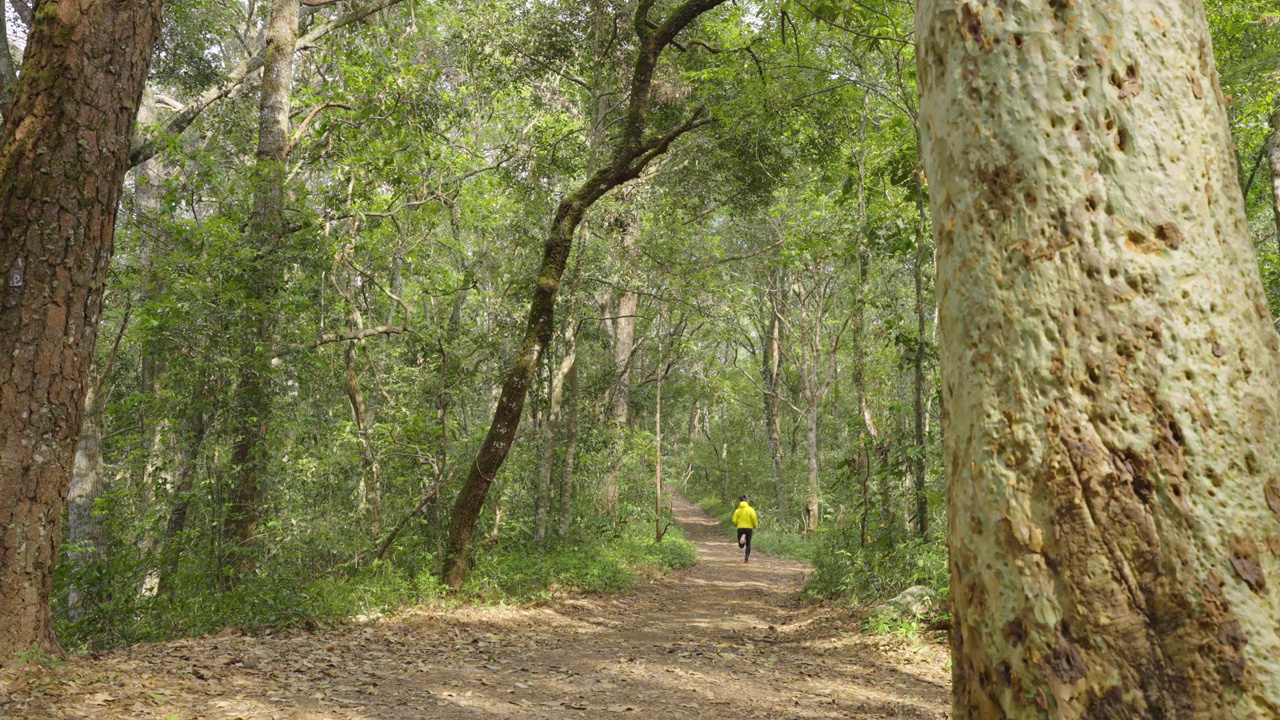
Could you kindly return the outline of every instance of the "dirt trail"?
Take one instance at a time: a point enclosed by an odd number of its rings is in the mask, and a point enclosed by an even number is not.
[[[800,605],[798,597],[806,565],[757,553],[745,567],[738,549],[709,516],[677,497],[674,508],[677,520],[702,553],[699,564],[618,596],[557,601],[533,608],[425,609],[317,635],[203,638],[127,648],[95,658],[77,658],[53,671],[19,669],[0,672],[0,718],[136,718],[160,720],[378,720],[397,718],[626,718],[918,718],[931,720],[950,717],[945,652],[935,646],[859,636],[840,612]]]

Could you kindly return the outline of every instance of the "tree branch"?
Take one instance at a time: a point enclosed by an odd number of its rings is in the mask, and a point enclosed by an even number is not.
[[[207,90],[188,103],[159,128],[144,136],[135,136],[129,158],[130,167],[134,167],[152,158],[158,152],[157,143],[163,137],[180,135],[213,103],[225,97],[263,66],[265,59],[265,45],[256,48],[253,55],[230,70],[223,82]],[[372,14],[400,3],[405,0],[378,0],[365,8],[351,11],[335,19],[318,25],[296,41],[295,51],[310,49],[323,37],[333,31],[360,21]]]

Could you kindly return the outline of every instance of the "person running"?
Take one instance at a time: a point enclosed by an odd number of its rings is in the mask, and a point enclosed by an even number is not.
[[[748,564],[751,551],[751,542],[753,531],[758,525],[758,517],[756,512],[748,503],[748,495],[742,495],[737,509],[732,516],[732,521],[737,528],[738,546],[745,549],[744,564]]]

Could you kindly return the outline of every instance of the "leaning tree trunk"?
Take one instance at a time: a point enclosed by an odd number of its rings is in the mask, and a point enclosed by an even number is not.
[[[82,417],[84,397],[100,314],[103,284],[111,256],[114,226],[133,128],[160,19],[159,0],[44,0],[33,22],[22,72],[5,115],[0,150],[0,273],[0,491],[0,664],[10,663],[18,652],[37,646],[47,652],[60,652],[51,624],[50,592],[62,531],[62,519]]]
[[[638,44],[629,89],[626,114],[607,164],[593,173],[559,203],[551,220],[523,337],[508,368],[490,427],[468,470],[468,476],[455,501],[449,533],[444,581],[453,591],[462,588],[473,534],[489,489],[506,458],[517,431],[529,387],[542,353],[552,339],[554,327],[554,306],[575,233],[587,210],[609,191],[638,177],[651,161],[665,153],[678,137],[709,122],[700,107],[687,121],[662,135],[648,135],[648,115],[655,71],[662,52],[689,23],[727,0],[687,0],[672,8],[664,21],[656,24],[647,17],[654,3],[647,0],[639,4],[634,23]]]
[[[924,0],[917,6],[922,132],[937,248],[951,569],[954,714],[955,718],[1273,718],[1280,715],[1280,460],[1280,367],[1279,348],[1249,235],[1204,12],[1200,2],[1118,0],[985,5],[954,0]]]
[[[256,539],[261,508],[266,496],[266,478],[269,461],[264,448],[272,405],[271,364],[275,323],[273,307],[280,281],[278,264],[274,261],[285,233],[284,210],[289,134],[293,59],[298,29],[300,0],[272,0],[267,29],[264,70],[259,104],[259,136],[253,178],[253,199],[247,239],[257,251],[245,270],[250,312],[242,330],[245,334],[232,420],[234,483],[227,512],[233,556],[232,563],[242,575],[253,567],[251,548]]]

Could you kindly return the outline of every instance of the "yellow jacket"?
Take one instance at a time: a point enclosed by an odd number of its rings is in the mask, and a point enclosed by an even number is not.
[[[732,516],[732,521],[738,529],[742,529],[746,528],[753,529],[758,526],[758,518],[755,510],[749,506],[746,501],[742,501]]]

